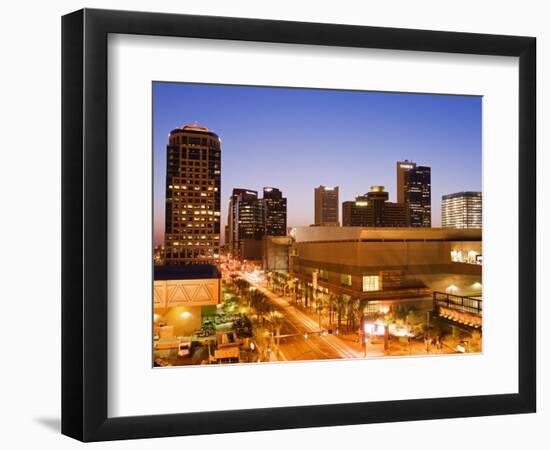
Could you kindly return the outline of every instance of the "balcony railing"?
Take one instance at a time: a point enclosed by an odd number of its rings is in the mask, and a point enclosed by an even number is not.
[[[482,315],[482,300],[478,298],[457,295],[434,291],[433,294],[434,306],[437,311],[442,307],[464,313],[468,313],[480,316]]]

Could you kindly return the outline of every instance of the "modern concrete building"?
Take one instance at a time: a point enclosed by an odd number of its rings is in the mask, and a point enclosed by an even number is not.
[[[385,191],[383,186],[371,186],[371,190],[363,196],[356,197],[355,201],[342,202],[342,222],[343,226],[375,227],[406,227],[408,223],[407,206],[403,202],[402,204],[389,202],[389,193]]]
[[[479,258],[461,262],[456,260],[457,252],[473,255],[481,255],[481,231],[473,229],[467,230],[456,230],[436,228],[368,228],[346,227],[301,227],[293,230],[294,241],[290,253],[290,274],[298,280],[300,295],[313,295],[316,289],[329,295],[342,295],[349,299],[360,299],[368,303],[393,305],[405,302],[417,302],[431,308],[433,292],[450,292],[457,295],[481,295],[482,272]]]
[[[165,228],[164,259],[166,264],[210,263],[218,261],[220,250],[220,200],[221,166],[221,146],[219,137],[206,127],[194,125],[185,125],[170,132],[167,148],[167,162],[165,208]]]
[[[265,236],[286,236],[287,220],[287,200],[279,189],[272,187],[264,187],[263,190],[263,200],[262,198],[264,212]]]
[[[263,256],[262,267],[264,271],[271,272],[277,272],[288,273],[289,269],[290,250],[294,239],[290,236],[265,236],[263,242]]]
[[[339,226],[339,186],[331,187],[326,187],[322,185],[314,189],[314,225],[319,226]]]
[[[424,166],[417,166],[405,172],[405,202],[408,208],[409,227],[431,227],[431,168]]]
[[[441,215],[441,224],[443,228],[482,228],[482,192],[460,192],[442,196]]]

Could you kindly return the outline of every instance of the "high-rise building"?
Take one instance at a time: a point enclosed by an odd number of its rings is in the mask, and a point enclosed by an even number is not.
[[[317,226],[339,226],[339,190],[338,186],[332,187],[321,186],[315,188],[315,211],[314,224]]]
[[[408,223],[407,206],[403,203],[393,203],[388,201],[389,195],[383,186],[371,186],[371,190],[365,195],[356,197],[355,201],[348,201],[343,203],[343,226],[378,227],[406,227]]]
[[[170,132],[167,147],[167,158],[165,218],[165,264],[208,263],[217,262],[220,250],[220,194],[221,172],[221,146],[219,137],[207,128],[196,125],[185,125]]]
[[[430,167],[422,166],[418,166],[410,169],[405,172],[405,202],[408,208],[409,224],[410,227],[431,227],[431,171]]]
[[[406,196],[405,191],[406,178],[406,173],[410,170],[416,168],[416,163],[408,160],[398,161],[396,164],[396,181],[397,199],[397,203],[405,203]]]
[[[342,203],[342,226],[357,226],[366,227],[371,221],[372,212],[366,196],[357,196],[354,201],[346,201]]]
[[[287,200],[279,189],[272,187],[263,187],[263,203],[265,219],[265,235],[270,236],[286,236],[287,220]]]
[[[482,228],[482,192],[460,192],[442,196],[441,221],[441,226],[444,228]]]
[[[229,203],[228,218],[226,229],[226,248],[235,256],[243,259],[256,260],[262,259],[262,239],[266,236],[286,236],[287,228],[287,200],[279,189],[272,187],[263,187],[263,198],[258,198],[258,193],[254,190],[238,188],[234,189]]]
[[[256,241],[260,242],[265,232],[265,224],[263,202],[258,197],[257,191],[239,188],[234,188],[230,199],[228,213],[227,246],[229,250],[233,255],[249,259],[253,259],[243,250],[244,246],[249,247]],[[258,248],[262,247],[257,243]]]

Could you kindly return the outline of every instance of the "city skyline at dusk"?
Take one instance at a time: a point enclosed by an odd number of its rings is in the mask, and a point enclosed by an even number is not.
[[[221,229],[226,225],[228,201],[233,188],[246,188],[260,192],[265,185],[281,189],[288,201],[288,226],[307,226],[314,222],[314,188],[320,185],[339,186],[340,215],[342,202],[366,193],[372,185],[385,185],[391,201],[396,201],[396,162],[407,159],[432,168],[432,227],[440,226],[441,195],[462,191],[481,191],[481,97],[257,87],[172,83],[153,83],[154,214],[154,244],[163,244],[167,137],[170,131],[185,124],[198,124],[209,128],[221,137]]]
[[[153,92],[154,172],[154,206],[153,367],[157,367],[473,353],[482,352],[483,281],[482,277],[481,98],[453,96],[302,89],[155,83]]]

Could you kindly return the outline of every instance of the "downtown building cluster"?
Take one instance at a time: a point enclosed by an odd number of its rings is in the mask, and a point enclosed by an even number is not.
[[[228,218],[225,233],[226,250],[235,257],[243,259],[258,260],[262,258],[262,244],[265,236],[287,236],[287,200],[279,189],[272,187],[263,187],[263,198],[258,198],[258,192],[254,190],[238,188],[233,189],[228,208]]]
[[[384,186],[371,186],[369,191],[351,201],[340,203],[338,186],[314,188],[314,223],[309,228],[287,229],[287,199],[280,188],[264,187],[260,197],[257,190],[233,187],[228,203],[223,247],[221,241],[221,139],[208,128],[195,125],[185,125],[170,132],[166,150],[165,227],[164,246],[155,266],[155,315],[160,323],[169,319],[174,310],[186,317],[185,321],[172,321],[182,328],[174,331],[177,336],[200,326],[202,317],[213,313],[221,300],[220,256],[223,252],[235,259],[260,262],[264,270],[285,273],[296,280],[296,294],[305,299],[325,295],[338,295],[365,300],[374,308],[381,302],[391,306],[396,302],[411,301],[417,304],[430,304],[429,292],[443,291],[463,280],[464,295],[477,295],[478,291],[481,280],[481,193],[467,192],[442,196],[442,228],[432,228],[431,168],[408,160],[396,162],[396,202],[391,202]],[[169,333],[169,328],[156,326],[155,333]]]
[[[223,248],[221,242],[221,140],[213,131],[199,125],[185,125],[170,132],[166,151],[165,226],[164,246],[159,260],[166,264],[216,264],[223,250],[234,257],[249,260],[261,260],[264,252],[266,238],[287,236],[287,199],[277,187],[264,187],[261,198],[256,190],[244,188],[233,188],[228,204]],[[339,186],[319,186],[314,189],[314,226],[326,227],[430,228],[432,224],[431,168],[408,160],[396,161],[396,202],[389,201],[389,195],[384,186],[371,186],[368,192],[340,205]],[[481,192],[461,192],[442,196],[442,228],[481,228]]]
[[[369,227],[431,227],[431,168],[426,166],[419,166],[414,162],[405,160],[397,162],[396,170],[397,202],[389,202],[389,195],[384,186],[372,186],[369,192],[357,197],[352,201],[343,201],[342,206],[342,226]],[[330,187],[320,186],[315,189],[315,226],[340,226],[338,215],[339,200],[338,196],[339,186]]]

